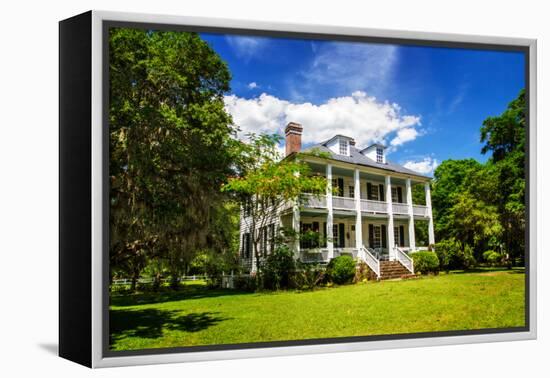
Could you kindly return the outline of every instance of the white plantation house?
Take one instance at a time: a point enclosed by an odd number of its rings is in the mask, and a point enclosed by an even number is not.
[[[325,176],[328,182],[326,195],[305,194],[302,200],[281,207],[277,217],[270,224],[255,231],[261,233],[259,256],[264,257],[273,250],[272,240],[278,227],[291,227],[297,232],[313,231],[320,234],[319,241],[304,240],[295,242],[292,247],[296,258],[304,262],[328,263],[332,258],[346,254],[366,263],[379,278],[392,278],[414,273],[413,261],[407,254],[428,247],[417,245],[415,238],[415,222],[427,222],[429,245],[435,244],[430,194],[430,178],[386,160],[386,147],[377,143],[363,149],[358,149],[353,138],[339,134],[326,141],[305,149],[301,146],[302,125],[291,122],[286,126],[285,133],[286,158],[298,152],[317,151],[324,153],[321,157],[314,154],[301,157],[310,167],[313,173]],[[240,254],[242,264],[252,271],[256,271],[256,262],[253,255],[251,220],[244,208],[241,212],[240,231]],[[425,189],[425,205],[414,204],[412,198],[413,185],[423,185]]]

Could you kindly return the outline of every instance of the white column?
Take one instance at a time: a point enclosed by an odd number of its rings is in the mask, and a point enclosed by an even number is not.
[[[360,191],[361,193],[360,180],[360,174],[358,169],[355,169],[355,173],[354,176],[355,180],[354,187],[354,194],[356,214],[355,232],[355,236],[356,240],[355,241],[356,247],[359,251],[363,244],[362,231],[362,221]]]
[[[412,191],[411,182],[410,178],[407,178],[406,183],[406,190],[407,194],[406,195],[408,208],[409,220],[408,224],[409,240],[409,247],[412,251],[416,249],[415,237],[414,220],[413,206]]]
[[[326,200],[327,212],[326,230],[327,240],[328,258],[331,259],[334,257],[333,231],[333,219],[332,196],[332,165],[327,163],[326,170],[327,185]]]
[[[388,215],[387,236],[387,244],[389,255],[390,260],[395,260],[394,241],[394,235],[393,214],[392,203],[391,180],[391,176],[385,176],[386,195],[387,211]]]
[[[428,209],[428,213],[429,219],[428,229],[429,245],[431,245],[435,244],[434,228],[432,210],[431,200],[430,187],[430,183],[426,181],[425,185],[425,189],[426,205]]]

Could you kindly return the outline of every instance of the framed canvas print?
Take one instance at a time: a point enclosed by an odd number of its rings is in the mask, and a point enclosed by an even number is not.
[[[91,11],[60,22],[60,356],[87,366],[99,367],[527,339],[536,338],[536,40],[458,35]]]

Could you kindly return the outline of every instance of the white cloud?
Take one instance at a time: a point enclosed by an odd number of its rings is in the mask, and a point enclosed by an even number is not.
[[[419,173],[424,174],[432,175],[435,170],[439,164],[436,158],[426,157],[419,161],[408,161],[403,164],[404,167],[412,170]]]
[[[246,86],[250,89],[256,89],[261,87],[255,82],[252,82],[250,83]]]
[[[320,85],[330,86],[332,90],[336,89],[340,93],[350,93],[357,90],[367,90],[371,93],[382,91],[390,78],[398,58],[398,51],[397,46],[377,44],[341,42],[333,42],[315,45],[315,57],[306,71],[302,74],[305,80],[300,86],[302,90],[315,93]]]
[[[241,36],[226,36],[226,40],[233,50],[238,57],[246,61],[248,61],[254,57],[258,56],[261,52],[268,44],[268,39],[263,37]]]
[[[386,102],[378,102],[375,97],[368,96],[365,92],[357,91],[350,96],[332,98],[319,105],[308,103],[294,103],[263,93],[259,97],[250,99],[240,98],[234,95],[226,96],[225,101],[226,110],[232,115],[234,123],[241,129],[242,133],[252,132],[257,133],[275,133],[282,134],[284,127],[289,121],[300,122],[304,128],[302,140],[304,144],[322,142],[337,134],[342,134],[355,138],[359,147],[368,145],[373,142],[382,142],[387,138],[397,133],[394,139],[401,138],[400,144],[413,140],[420,134],[416,129],[420,126],[420,117],[415,115],[402,115],[399,105]]]
[[[419,132],[414,128],[405,128],[398,130],[395,137],[391,140],[390,144],[395,147],[399,146],[405,143],[416,139],[419,134]]]

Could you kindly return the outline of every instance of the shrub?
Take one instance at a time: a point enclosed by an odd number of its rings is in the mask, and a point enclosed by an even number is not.
[[[291,278],[296,270],[296,266],[293,253],[287,245],[282,244],[276,247],[272,254],[268,255],[264,262],[261,265],[261,282],[262,288],[272,290],[277,290],[290,287],[291,282]]]
[[[337,284],[343,284],[351,282],[355,275],[356,269],[356,264],[353,258],[347,255],[343,255],[332,259],[327,267],[327,272],[329,276],[331,281]]]
[[[503,259],[503,255],[500,253],[493,250],[488,250],[483,253],[483,257],[485,261],[492,265],[497,265],[502,263]]]
[[[326,281],[326,269],[315,264],[298,263],[297,268],[294,274],[293,279],[293,286],[298,289],[303,290],[310,290],[315,287],[320,285]]]
[[[434,273],[439,273],[440,264],[438,256],[434,252],[426,251],[420,251],[411,254],[414,264],[414,268],[415,272],[423,274]]]
[[[353,281],[355,283],[362,282],[366,280],[375,280],[377,279],[377,275],[370,268],[365,262],[361,261],[357,266],[355,275]]]
[[[440,268],[447,271],[454,269],[467,269],[473,266],[476,262],[474,257],[472,248],[468,244],[463,245],[452,237],[451,239],[442,240],[436,244],[435,250],[440,262]]]
[[[256,276],[250,275],[240,275],[234,277],[234,288],[238,290],[245,291],[250,291],[252,292],[256,290],[258,285],[257,286],[257,281]]]

